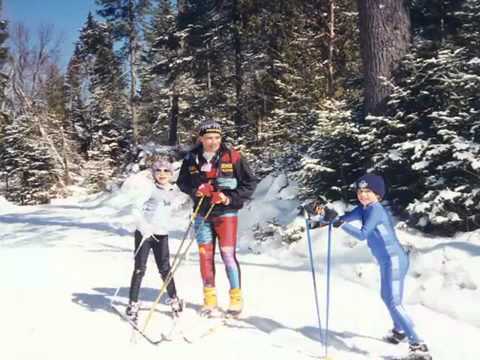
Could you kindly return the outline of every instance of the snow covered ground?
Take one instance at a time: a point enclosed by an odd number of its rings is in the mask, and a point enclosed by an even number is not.
[[[239,250],[246,307],[243,319],[223,327],[190,345],[181,339],[153,345],[132,334],[131,328],[109,307],[111,296],[121,286],[118,302],[127,303],[129,281],[133,265],[132,256],[133,241],[127,213],[111,206],[120,193],[57,201],[47,206],[16,207],[0,198],[0,276],[1,296],[0,353],[3,360],[115,359],[272,359],[281,360],[321,358],[324,353],[323,345],[319,340],[312,285],[305,239],[287,246],[276,238],[263,242],[254,241],[251,226],[276,218],[279,224],[301,225],[303,220],[296,216],[295,188],[280,176],[266,178],[258,188],[253,202],[242,211]],[[405,306],[430,348],[435,360],[478,360],[480,353],[476,341],[480,340],[480,279],[480,232],[459,235],[454,239],[427,238],[399,225],[399,234],[403,243],[411,248],[411,269],[406,283]],[[396,346],[383,343],[380,339],[391,326],[379,295],[378,270],[365,244],[351,240],[339,230],[334,232],[330,319],[329,356],[333,359],[389,359],[407,353],[407,343]],[[184,327],[193,324],[203,298],[196,250],[193,250],[175,277],[179,293],[187,302]],[[325,271],[326,233],[324,229],[313,231],[322,320],[325,325]],[[151,256],[141,295],[145,311],[155,298],[161,283]],[[160,303],[148,331],[152,337],[160,337],[160,332],[168,330],[171,322],[167,306]],[[227,306],[227,282],[219,256],[217,257],[217,286],[221,305]],[[187,211],[174,222],[178,230],[171,233],[171,246],[175,251],[186,225]]]

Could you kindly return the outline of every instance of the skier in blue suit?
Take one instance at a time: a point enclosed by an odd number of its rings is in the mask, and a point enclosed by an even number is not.
[[[431,359],[428,348],[415,331],[413,323],[407,314],[402,304],[405,277],[407,273],[409,265],[408,255],[399,243],[391,218],[380,202],[386,191],[385,183],[382,177],[374,174],[366,174],[357,180],[356,185],[358,201],[362,204],[339,218],[333,209],[323,209],[323,222],[332,222],[334,227],[339,227],[352,236],[361,241],[366,240],[371,252],[379,264],[381,277],[381,296],[388,310],[393,321],[393,330],[383,339],[391,343],[398,344],[407,336],[410,346],[410,353],[407,359]],[[361,228],[356,227],[349,223],[356,220],[361,221]],[[321,209],[317,210],[322,213]]]

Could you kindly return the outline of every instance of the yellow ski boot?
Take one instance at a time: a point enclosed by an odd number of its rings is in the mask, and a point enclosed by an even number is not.
[[[204,287],[204,303],[200,311],[200,315],[202,316],[209,317],[213,315],[217,308],[217,301],[216,288],[214,287]]]
[[[234,288],[229,291],[230,298],[230,302],[229,307],[227,311],[227,316],[232,317],[238,317],[242,311],[243,307],[243,300],[242,293],[240,288]]]

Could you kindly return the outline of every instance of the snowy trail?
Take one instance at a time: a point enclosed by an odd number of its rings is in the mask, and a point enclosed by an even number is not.
[[[310,274],[304,260],[294,258],[283,261],[264,255],[239,253],[246,307],[244,318],[231,326],[225,326],[197,342],[189,344],[181,340],[151,345],[139,337],[131,343],[132,331],[109,307],[110,297],[121,285],[119,300],[126,303],[132,264],[132,241],[130,233],[117,225],[117,219],[110,219],[112,211],[107,208],[86,203],[82,205],[69,204],[10,209],[0,215],[0,280],[2,291],[0,306],[3,312],[0,330],[1,353],[3,359],[24,360],[33,358],[46,360],[102,358],[119,359],[172,357],[179,359],[303,359],[320,358],[325,350],[318,339]],[[394,347],[379,340],[390,326],[385,310],[376,291],[336,275],[333,268],[330,323],[331,331],[329,354],[334,359],[387,359],[407,353],[407,343]],[[425,334],[435,359],[478,359],[480,355],[475,343],[480,337],[479,328],[418,305],[407,305],[407,310],[415,320],[420,334]],[[196,254],[194,250],[179,271],[176,280],[180,295],[188,302],[185,317],[191,316],[201,303],[201,284]],[[160,282],[151,256],[141,295],[145,309],[156,296]],[[159,305],[150,332],[157,333],[168,328],[171,321],[166,305]],[[220,305],[227,306],[227,285],[221,262],[217,257],[217,285]],[[320,296],[324,310],[325,277],[319,273]],[[180,234],[170,241],[174,252]]]

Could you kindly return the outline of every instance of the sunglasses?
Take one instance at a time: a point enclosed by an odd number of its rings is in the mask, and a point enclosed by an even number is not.
[[[155,169],[155,172],[168,172],[169,174],[170,170],[168,169],[160,168],[162,169]]]

